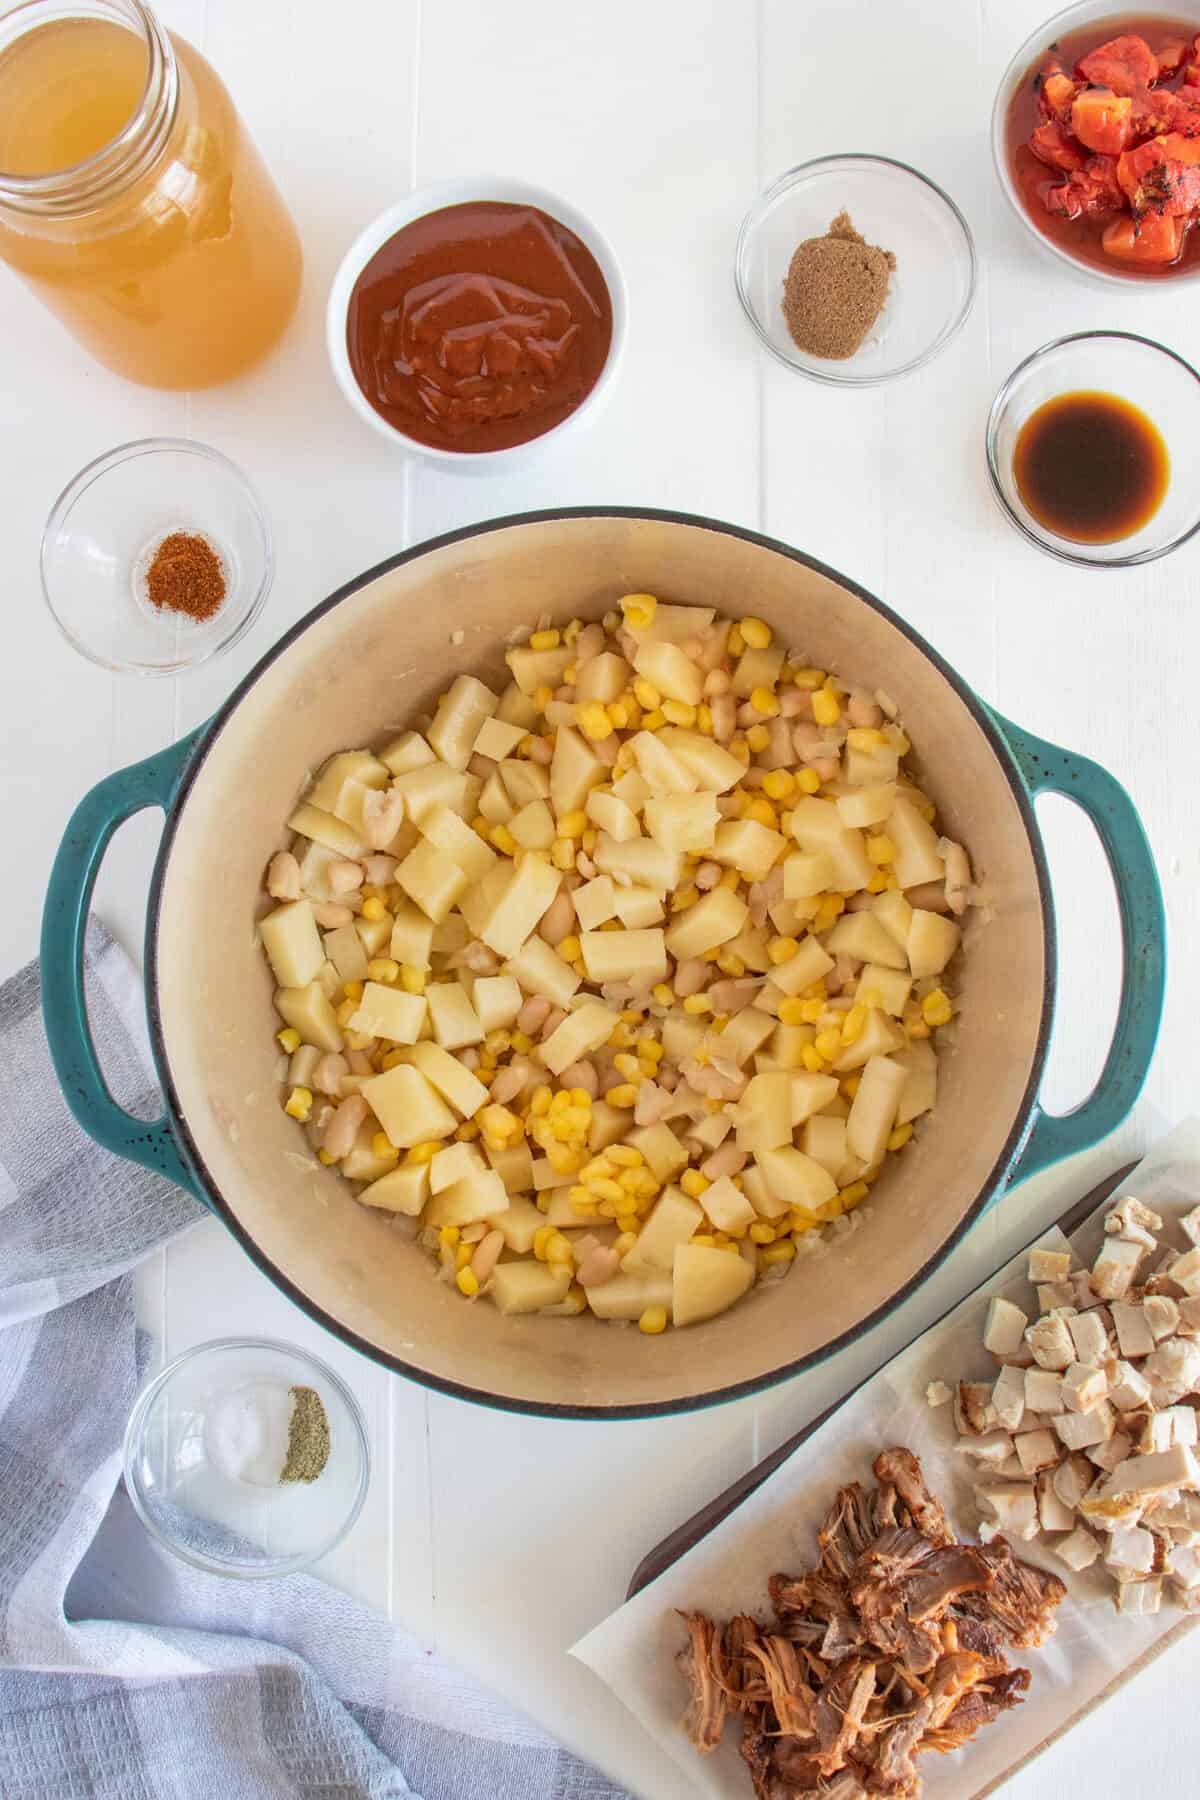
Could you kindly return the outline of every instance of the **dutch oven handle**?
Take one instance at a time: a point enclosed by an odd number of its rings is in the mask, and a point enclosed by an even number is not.
[[[1123,954],[1122,984],[1116,1024],[1105,1063],[1090,1094],[1070,1112],[1057,1116],[1036,1105],[1026,1141],[1011,1165],[1009,1182],[1021,1180],[1103,1139],[1123,1121],[1139,1095],[1152,1057],[1162,1012],[1165,981],[1165,921],[1161,889],[1148,840],[1135,807],[1118,781],[1098,763],[1042,740],[992,712],[1031,797],[1048,791],[1078,804],[1094,825],[1110,868],[1118,900]]]
[[[44,909],[41,942],[41,991],[44,1022],[53,1064],[70,1111],[84,1130],[103,1147],[169,1179],[207,1203],[206,1198],[180,1156],[166,1116],[150,1123],[127,1114],[112,1097],[100,1070],[88,1019],[83,977],[85,933],[94,886],[104,854],[117,827],[151,805],[167,811],[190,754],[204,731],[202,727],[162,752],[105,778],[84,798],[71,818],[55,859]]]

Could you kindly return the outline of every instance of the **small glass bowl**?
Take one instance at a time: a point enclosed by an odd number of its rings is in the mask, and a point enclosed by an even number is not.
[[[1070,335],[1047,343],[1017,366],[996,394],[986,426],[986,454],[992,488],[1004,513],[1019,532],[1040,549],[1062,561],[1089,568],[1125,568],[1152,561],[1178,548],[1200,529],[1200,374],[1177,353],[1147,338],[1119,331],[1094,331]],[[1144,411],[1163,437],[1170,461],[1167,491],[1157,511],[1145,525],[1131,535],[1108,543],[1090,544],[1060,537],[1041,524],[1027,509],[1018,491],[1012,467],[1016,443],[1023,424],[1043,403],[1059,395],[1079,391],[1098,391],[1117,395]]]
[[[183,1561],[224,1577],[266,1578],[290,1574],[319,1560],[345,1538],[362,1508],[369,1481],[369,1448],[363,1415],[351,1391],[326,1363],[293,1346],[272,1340],[230,1338],[198,1345],[172,1361],[140,1394],[127,1425],[124,1444],[124,1482],[136,1512],[154,1539]],[[278,1483],[263,1474],[271,1452],[254,1448],[277,1437],[280,1406],[287,1411],[289,1389],[300,1385],[317,1391],[329,1423],[330,1447],[325,1467],[315,1480]],[[257,1480],[243,1475],[258,1457]]]
[[[934,183],[906,164],[883,157],[849,153],[818,158],[786,172],[761,196],[742,221],[736,248],[735,281],[742,307],[764,346],[782,363],[808,377],[837,387],[864,388],[903,376],[927,364],[956,335],[970,312],[976,284],[976,258],[971,231],[955,203]],[[800,350],[791,337],[782,309],[784,282],[793,253],[802,240],[825,234],[835,216],[844,209],[867,242],[891,251],[897,259],[885,305],[865,344],[846,361],[814,357]]]
[[[154,438],[120,445],[81,469],[55,502],[43,533],[40,559],[43,590],[52,616],[68,641],[87,659],[109,669],[143,675],[171,675],[202,664],[232,647],[257,619],[270,590],[274,569],[271,535],[266,515],[246,477],[226,456],[206,445],[184,439]],[[212,618],[201,621],[152,605],[145,592],[145,571],[160,540],[176,530],[205,537],[222,560],[227,593]]]

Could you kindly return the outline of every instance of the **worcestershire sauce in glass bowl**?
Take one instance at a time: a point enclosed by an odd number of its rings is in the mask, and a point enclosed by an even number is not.
[[[1036,409],[1021,427],[1013,453],[1013,474],[1021,500],[1041,526],[1063,538],[1079,543],[1102,544],[1124,539],[1144,527],[1160,507],[1169,483],[1170,465],[1166,445],[1157,427],[1140,408],[1117,395],[1093,389],[1059,394]]]

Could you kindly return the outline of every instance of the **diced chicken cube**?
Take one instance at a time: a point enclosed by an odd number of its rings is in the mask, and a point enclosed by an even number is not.
[[[934,1380],[927,1384],[925,1391],[926,1402],[932,1408],[936,1408],[946,1404],[953,1398],[954,1390],[941,1380]]]
[[[1101,1444],[1090,1446],[1086,1453],[1088,1459],[1093,1466],[1107,1473],[1111,1472],[1133,1452],[1133,1440],[1125,1431],[1116,1431],[1113,1436]]]
[[[1002,1368],[992,1389],[991,1403],[998,1427],[1010,1432],[1020,1427],[1025,1409],[1025,1371],[1010,1365]]]
[[[1142,1500],[1177,1489],[1194,1489],[1200,1485],[1200,1467],[1191,1449],[1185,1446],[1176,1446],[1165,1452],[1129,1457],[1109,1476],[1102,1489],[1101,1502],[1120,1500],[1127,1497]],[[1103,1517],[1104,1508],[1102,1503],[1097,1513]]]
[[[1070,1272],[1071,1253],[1033,1247],[1029,1253],[1028,1280],[1035,1285],[1066,1280]]]
[[[1057,1497],[1064,1506],[1074,1511],[1094,1483],[1093,1469],[1085,1457],[1077,1453],[1069,1456],[1055,1469],[1049,1477]]]
[[[1156,1248],[1157,1240],[1154,1234],[1163,1228],[1163,1219],[1133,1196],[1123,1196],[1110,1211],[1104,1222],[1105,1232],[1139,1244],[1149,1250]]]
[[[966,1435],[959,1440],[955,1447],[957,1451],[981,1463],[997,1466],[1004,1464],[1013,1453],[1013,1441],[1008,1433],[1000,1430],[992,1430],[977,1436]]]
[[[1155,1383],[1173,1391],[1177,1399],[1188,1393],[1200,1390],[1200,1341],[1176,1337],[1165,1340],[1142,1363],[1142,1372],[1152,1385],[1152,1398]]]
[[[1060,1459],[1061,1449],[1053,1431],[1045,1428],[1019,1434],[1013,1441],[1013,1448],[1026,1475],[1033,1475],[1054,1467]]]
[[[1035,1485],[1040,1523],[1042,1530],[1052,1532],[1070,1532],[1075,1526],[1074,1509],[1063,1504],[1053,1485],[1053,1471],[1047,1470],[1038,1474]]]
[[[1180,1306],[1174,1299],[1165,1295],[1150,1295],[1142,1303],[1142,1310],[1156,1343],[1173,1335],[1178,1329],[1180,1321]]]
[[[1067,1409],[1074,1412],[1083,1413],[1090,1411],[1107,1397],[1108,1383],[1103,1369],[1094,1365],[1074,1361],[1063,1375],[1062,1382],[1063,1397]]]
[[[1054,1371],[1040,1368],[1031,1368],[1024,1371],[1024,1405],[1030,1412],[1044,1414],[1057,1414],[1063,1412],[1065,1405],[1062,1390],[1062,1377]]]
[[[1074,1307],[1074,1288],[1072,1283],[1068,1280],[1063,1282],[1039,1284],[1037,1290],[1039,1313],[1043,1315],[1060,1310]]]
[[[1160,1578],[1138,1581],[1129,1581],[1119,1584],[1116,1596],[1116,1610],[1123,1616],[1144,1616],[1158,1614],[1161,1605],[1162,1583]]]
[[[1025,1338],[1039,1367],[1060,1372],[1066,1369],[1074,1359],[1074,1346],[1066,1323],[1060,1316],[1052,1314],[1038,1320],[1027,1328]]]
[[[1155,1338],[1141,1303],[1113,1300],[1110,1308],[1119,1347],[1123,1358],[1141,1357],[1147,1355],[1155,1349]]]
[[[1103,1400],[1097,1407],[1085,1412],[1066,1412],[1055,1418],[1054,1427],[1064,1445],[1071,1451],[1082,1450],[1104,1442],[1113,1435],[1115,1428],[1115,1417],[1111,1405]]]
[[[1200,1335],[1200,1297],[1192,1297],[1179,1300],[1179,1331],[1181,1335],[1195,1336]]]
[[[1126,1570],[1136,1575],[1151,1573],[1154,1565],[1155,1551],[1154,1538],[1149,1531],[1140,1526],[1120,1525],[1110,1535],[1104,1558],[1106,1565],[1113,1569]]]
[[[1100,1297],[1092,1290],[1089,1271],[1078,1270],[1071,1273],[1070,1280],[1074,1294],[1074,1305],[1079,1312],[1097,1308],[1103,1304]]]
[[[1185,1253],[1172,1262],[1169,1269],[1170,1277],[1186,1295],[1193,1297],[1200,1296],[1200,1246]]]
[[[995,1355],[1009,1354],[1017,1350],[1021,1344],[1028,1321],[1027,1315],[1013,1303],[1001,1297],[994,1297],[990,1302],[983,1337],[984,1347]]]
[[[1040,1529],[1035,1488],[1031,1483],[1001,1482],[988,1482],[975,1487],[976,1500],[985,1518],[994,1522],[996,1528],[1008,1536],[1031,1542]]]
[[[1073,1571],[1082,1572],[1095,1563],[1101,1553],[1101,1544],[1083,1525],[1078,1525],[1067,1537],[1057,1540],[1052,1546],[1054,1553]]]
[[[959,1382],[955,1402],[955,1422],[960,1434],[981,1434],[989,1429],[992,1422],[990,1412],[991,1386],[987,1383],[973,1382]]]
[[[1200,1247],[1200,1204],[1179,1220],[1181,1227],[1193,1245]]]
[[[1200,1551],[1194,1548],[1177,1547],[1167,1553],[1166,1562],[1167,1579],[1174,1585],[1187,1593],[1200,1587]]]
[[[1104,1323],[1093,1311],[1075,1313],[1066,1321],[1075,1348],[1076,1358],[1080,1363],[1102,1364],[1109,1357],[1109,1339]]]
[[[1125,1360],[1117,1360],[1109,1373],[1109,1398],[1118,1409],[1124,1412],[1136,1410],[1148,1404],[1150,1396],[1150,1384],[1138,1369]]]
[[[1095,1293],[1104,1300],[1122,1299],[1127,1295],[1146,1253],[1146,1246],[1125,1239],[1110,1236],[1106,1239],[1091,1270],[1091,1285]]]

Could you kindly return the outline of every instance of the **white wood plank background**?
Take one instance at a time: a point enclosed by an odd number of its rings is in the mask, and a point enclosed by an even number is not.
[[[982,429],[994,389],[1020,356],[1061,331],[1105,324],[1142,331],[1200,357],[1194,300],[1090,288],[1036,255],[998,193],[987,144],[991,94],[1010,53],[1040,17],[1038,0],[917,0],[852,16],[835,0],[620,0],[528,21],[483,0],[346,0],[327,16],[278,0],[163,0],[162,15],[215,61],[283,187],[303,236],[307,274],[300,312],[276,356],[244,381],[198,396],[145,393],[97,369],[1,269],[3,474],[0,545],[7,641],[0,667],[0,773],[8,876],[0,909],[0,974],[34,954],[44,881],[67,815],[89,784],[200,723],[273,638],[335,586],[394,550],[452,526],[534,506],[596,502],[678,506],[766,529],[845,569],[913,621],[979,690],[1023,725],[1107,763],[1132,791],[1158,854],[1171,916],[1171,985],[1161,1045],[1142,1103],[1114,1141],[1008,1197],[915,1301],[836,1362],[759,1400],[645,1428],[522,1422],[425,1395],[324,1339],[206,1222],[146,1265],[141,1306],[167,1357],[201,1339],[247,1328],[295,1338],[331,1356],[365,1402],[378,1471],[363,1519],[326,1572],[459,1661],[651,1800],[685,1800],[687,1787],[564,1647],[620,1600],[630,1569],[666,1530],[976,1282],[1039,1222],[1195,1105],[1195,995],[1200,989],[1200,837],[1193,671],[1200,642],[1196,549],[1142,571],[1108,575],[1057,566],[1015,537],[994,509],[986,486]],[[529,178],[568,195],[606,229],[629,278],[632,326],[624,377],[597,426],[540,469],[506,478],[462,480],[408,464],[354,419],[336,392],[321,349],[324,291],[344,248],[368,218],[417,182],[489,170]],[[81,463],[115,443],[155,432],[194,435],[231,453],[262,490],[276,530],[279,574],[264,618],[228,659],[182,682],[140,683],[108,677],[74,657],[41,607],[36,562],[39,531],[54,495]],[[948,188],[972,222],[982,263],[978,301],[965,331],[933,366],[898,386],[848,395],[802,381],[758,353],[732,292],[733,236],[757,189],[805,157],[848,149],[884,152],[911,162]],[[1199,1646],[1152,1670],[1010,1787],[1023,1800],[1047,1800],[1071,1783],[1097,1794],[1193,1795],[1200,1717],[1171,1703],[1200,1669]],[[1047,1099],[1065,1107],[1088,1090],[1113,1016],[1117,987],[1115,904],[1091,831],[1063,802],[1043,808],[1060,908],[1063,984]],[[101,876],[99,908],[136,955],[157,822],[147,816],[120,833]]]

